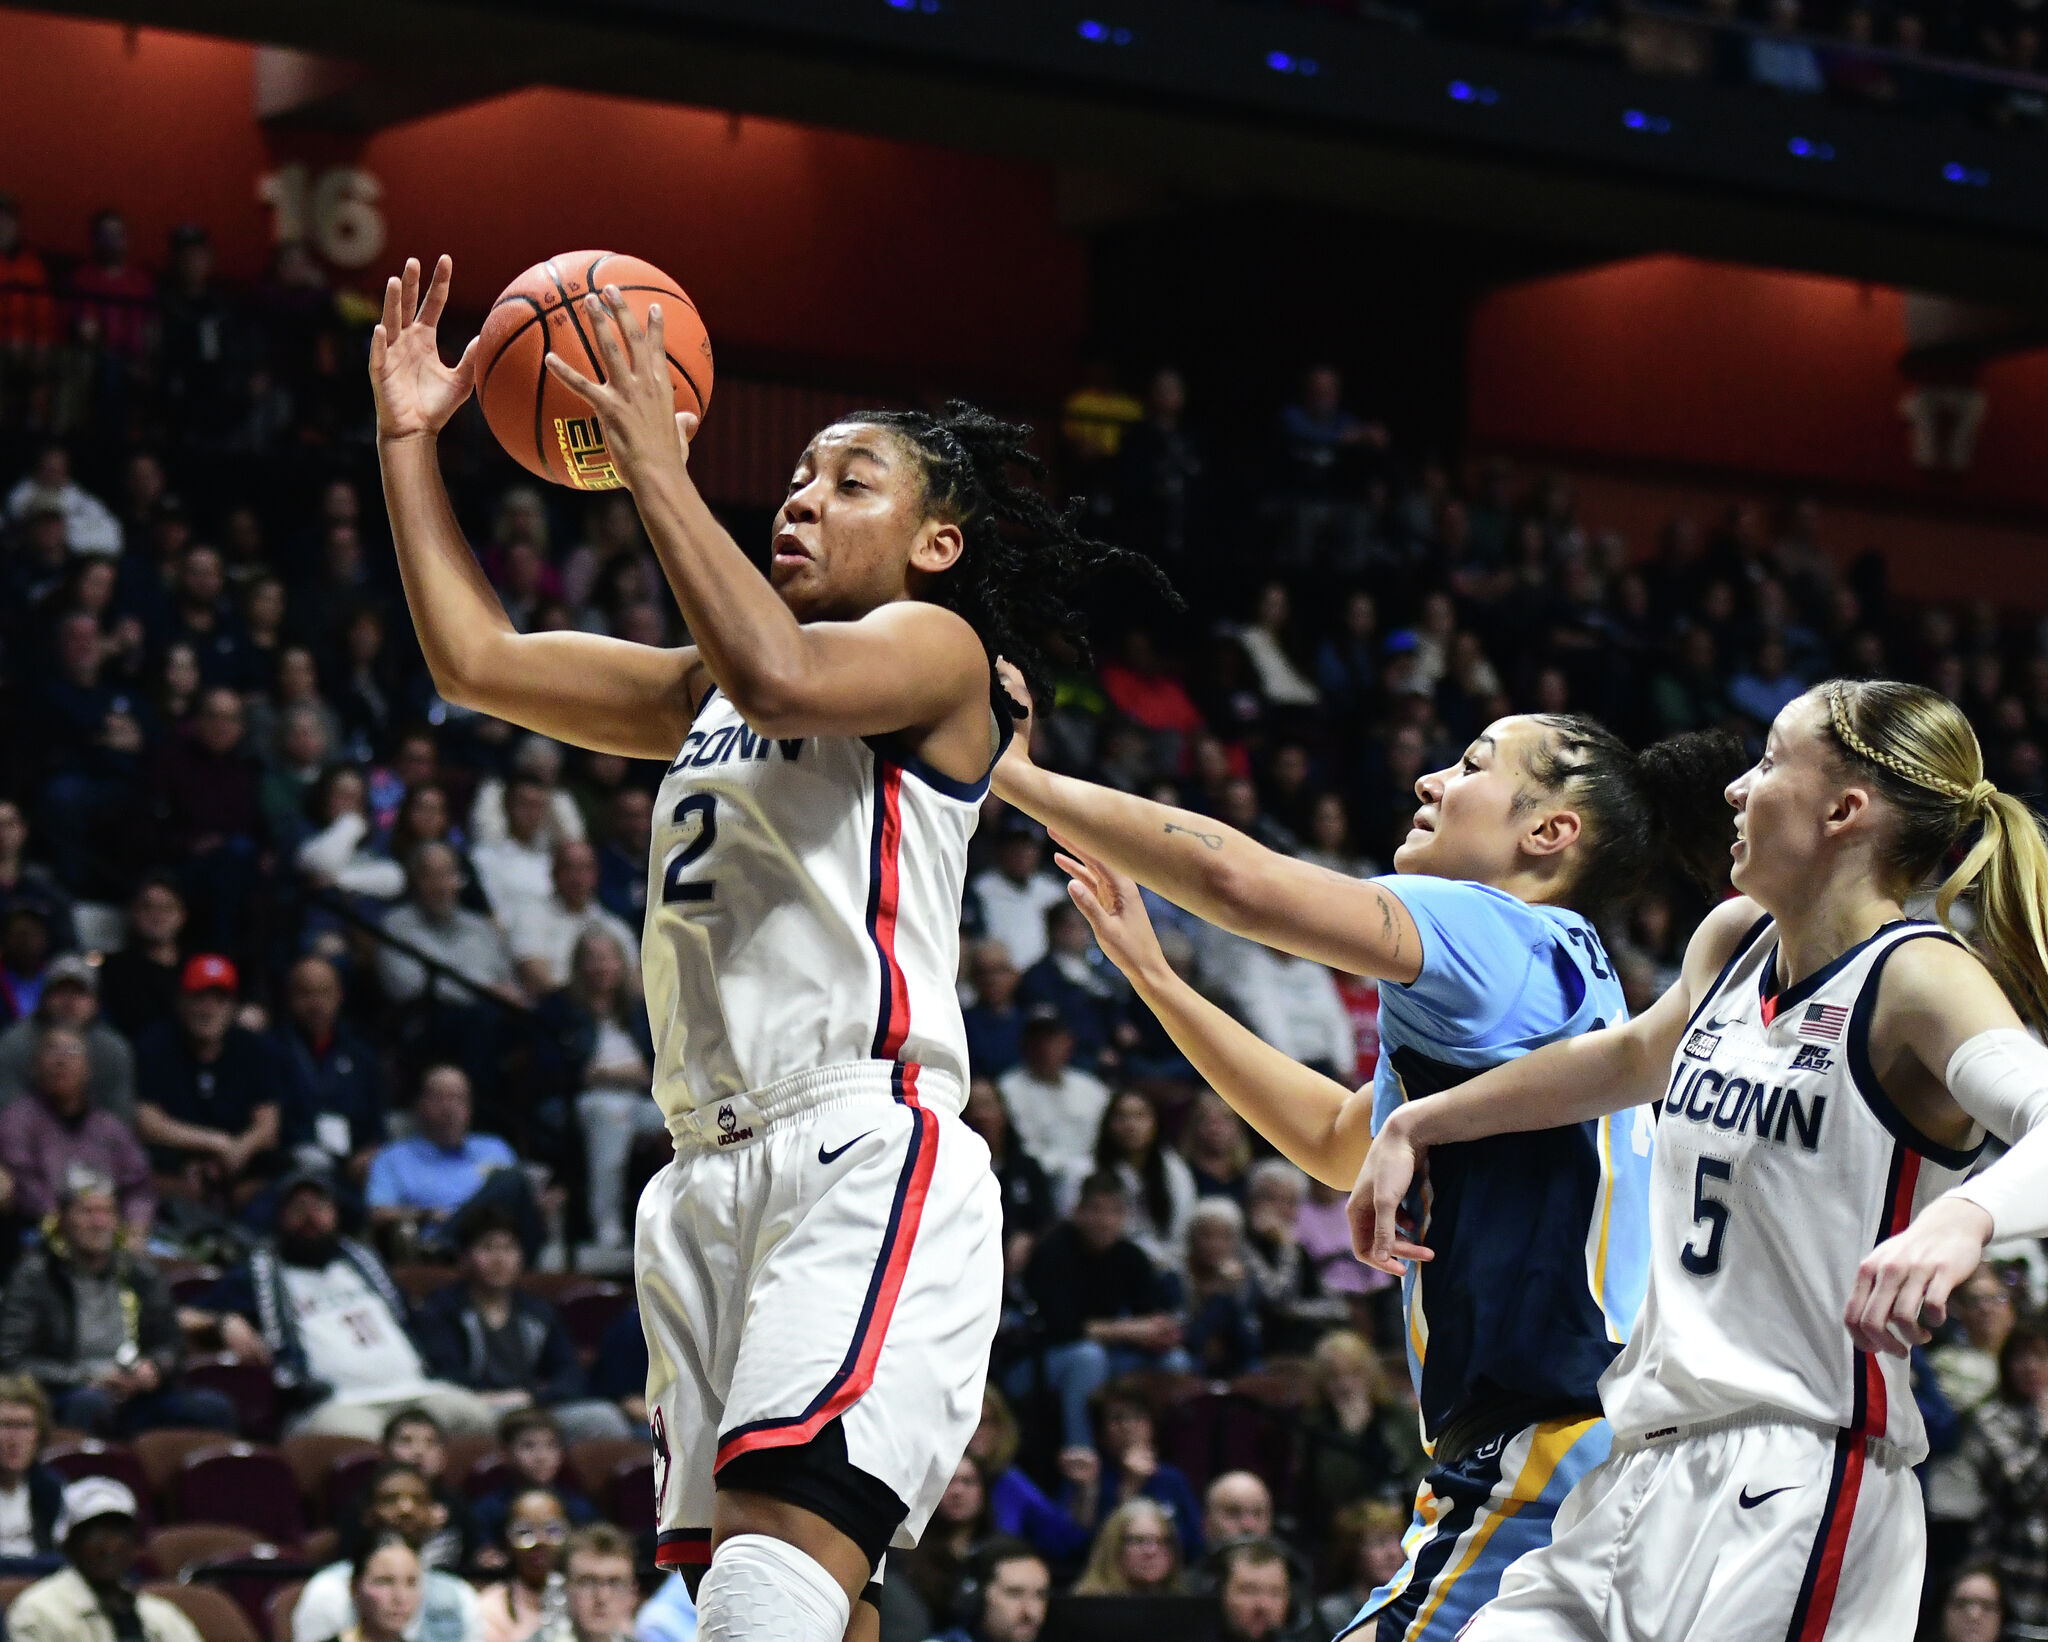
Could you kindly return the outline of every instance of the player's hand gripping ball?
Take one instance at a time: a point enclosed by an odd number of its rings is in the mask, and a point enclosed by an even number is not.
[[[667,274],[639,259],[598,250],[560,254],[523,272],[496,300],[480,334],[476,362],[479,396],[487,422],[504,448],[529,471],[544,479],[581,490],[610,490],[622,486],[599,421],[587,402],[548,371],[543,362],[549,353],[558,353],[580,373],[600,383],[607,377],[585,298],[609,285],[618,287],[640,328],[645,329],[651,304],[662,306],[674,409],[702,418],[713,389],[713,356],[708,334],[691,300]]]

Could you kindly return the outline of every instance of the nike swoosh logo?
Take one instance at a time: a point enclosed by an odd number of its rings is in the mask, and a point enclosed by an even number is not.
[[[1734,1017],[1722,1020],[1708,1020],[1704,1025],[1704,1029],[1711,1032],[1717,1032],[1725,1028]]]
[[[836,1148],[829,1151],[821,1144],[818,1154],[818,1160],[821,1165],[829,1165],[834,1162],[853,1146],[875,1131],[870,1130],[860,1135]]]
[[[1785,1485],[1752,1496],[1745,1486],[1738,1496],[1738,1504],[1741,1509],[1752,1509],[1779,1494],[1803,1485]]]

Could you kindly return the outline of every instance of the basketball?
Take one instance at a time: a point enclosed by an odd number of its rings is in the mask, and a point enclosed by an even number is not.
[[[513,280],[495,301],[481,332],[478,355],[478,393],[489,427],[506,451],[537,477],[580,490],[607,490],[621,487],[599,423],[587,402],[554,379],[544,366],[545,355],[554,350],[585,375],[601,382],[606,375],[583,297],[615,284],[643,328],[651,305],[661,303],[676,411],[704,415],[713,387],[713,358],[708,334],[690,298],[670,276],[640,259],[599,250],[560,254],[530,268]]]

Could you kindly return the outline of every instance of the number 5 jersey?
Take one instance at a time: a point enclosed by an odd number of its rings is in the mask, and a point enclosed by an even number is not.
[[[1684,1030],[1659,1115],[1653,1168],[1649,1287],[1634,1335],[1601,1384],[1602,1402],[1618,1438],[1656,1437],[1671,1428],[1735,1415],[1780,1413],[1896,1444],[1909,1465],[1926,1457],[1926,1441],[1905,1358],[1857,1351],[1843,1318],[1862,1258],[1967,1173],[1978,1152],[1944,1147],[1915,1131],[1881,1089],[1869,1059],[1869,1032],[1884,964],[1907,940],[1953,938],[1933,923],[1891,923],[1788,990],[1779,992],[1775,927],[1766,917],[1753,926]]]

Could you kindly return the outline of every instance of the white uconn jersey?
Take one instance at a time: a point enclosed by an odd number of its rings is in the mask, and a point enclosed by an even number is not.
[[[953,1105],[968,1081],[965,1032],[957,996],[958,932],[968,846],[988,782],[961,783],[889,751],[885,741],[836,736],[776,740],[756,735],[714,686],[662,782],[655,811],[643,948],[646,998],[657,1048],[654,1093],[673,1134],[690,1112],[773,1086],[791,1075],[864,1060],[923,1065],[950,1075],[927,1084],[925,1104]]]
[[[1602,1380],[1602,1404],[1619,1438],[1654,1436],[1695,1422],[1773,1412],[1893,1442],[1913,1464],[1926,1455],[1926,1441],[1905,1358],[1856,1351],[1842,1315],[1860,1263],[1876,1244],[1902,1230],[1922,1207],[1961,1179],[1977,1155],[1940,1146],[1915,1132],[1886,1096],[1870,1067],[1867,1038],[1883,965],[1906,940],[1950,937],[1933,923],[1892,923],[1783,994],[1774,996],[1778,942],[1767,917],[1754,925],[1685,1029],[1659,1116],[1651,1190],[1651,1266],[1647,1296],[1630,1343]]]

